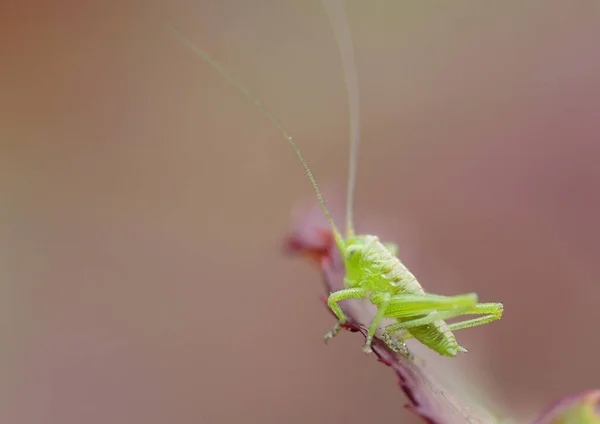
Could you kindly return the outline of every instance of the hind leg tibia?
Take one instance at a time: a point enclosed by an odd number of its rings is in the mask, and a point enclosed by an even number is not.
[[[503,303],[481,303],[476,305],[473,309],[463,315],[476,315],[485,314],[484,316],[449,324],[450,331],[455,331],[487,324],[500,319],[503,314]]]

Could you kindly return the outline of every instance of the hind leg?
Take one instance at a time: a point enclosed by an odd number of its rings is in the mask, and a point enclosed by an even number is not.
[[[477,295],[471,294],[451,297],[427,294],[411,295],[392,295],[379,292],[371,295],[371,302],[379,308],[369,327],[366,343],[362,349],[366,352],[371,352],[371,346],[372,340],[383,318],[422,318],[433,312],[444,311],[448,314],[460,314],[460,312],[473,307],[477,301]],[[391,332],[386,331],[383,336],[384,340],[389,347],[396,351],[406,351],[406,347],[402,343],[402,347],[390,337]]]
[[[503,303],[480,303],[468,309],[447,310],[441,312],[437,311],[429,313],[427,316],[402,322],[392,324],[386,327],[385,331],[390,334],[401,330],[405,330],[413,327],[430,324],[437,320],[444,320],[467,315],[481,315],[485,314],[484,316],[449,324],[450,331],[455,331],[482,325],[498,320],[502,317],[503,311]],[[413,336],[407,335],[406,340]]]
[[[467,320],[449,324],[450,331],[454,331],[484,325],[500,319],[503,314],[503,303],[479,303],[471,310],[464,314],[467,315],[475,315],[486,314],[484,316]]]

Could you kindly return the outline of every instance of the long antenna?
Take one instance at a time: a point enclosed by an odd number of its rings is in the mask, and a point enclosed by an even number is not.
[[[291,137],[279,122],[273,116],[267,108],[255,97],[251,94],[249,90],[240,83],[223,68],[205,52],[200,49],[188,38],[180,31],[171,25],[167,25],[167,29],[182,43],[236,87],[263,113],[281,133],[293,149],[301,163],[312,185],[325,216],[332,230],[339,249],[343,253],[345,249],[345,243],[333,220],[322,194],[310,168],[298,147]]]
[[[347,237],[354,236],[353,217],[354,195],[356,181],[358,150],[360,131],[359,98],[358,80],[352,40],[348,23],[343,6],[339,0],[324,0],[322,1],[332,23],[339,48],[343,66],[346,86],[348,96],[350,120],[350,156],[349,163],[346,208],[346,231]]]

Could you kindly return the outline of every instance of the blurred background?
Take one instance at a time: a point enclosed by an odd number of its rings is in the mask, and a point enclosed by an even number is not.
[[[292,150],[264,117],[224,80],[164,30],[164,23],[173,23],[218,60],[265,102],[297,141],[322,185],[344,188],[347,167],[348,111],[340,58],[329,20],[319,0],[255,1],[90,2],[25,0],[0,4],[0,338],[0,422],[10,424],[57,423],[236,423],[415,422],[390,370],[362,353],[360,336],[343,333],[326,347],[321,338],[334,322],[318,298],[324,292],[319,271],[304,261],[282,254],[282,243],[292,224],[292,213],[315,198]],[[355,46],[361,94],[361,146],[356,202],[357,229],[399,242],[401,256],[429,291],[446,294],[476,291],[482,301],[504,301],[506,315],[497,323],[457,333],[468,354],[447,362],[431,356],[432,371],[487,400],[498,413],[529,418],[555,398],[599,385],[599,380],[600,208],[600,119],[600,8],[595,1],[412,2],[344,0]]]

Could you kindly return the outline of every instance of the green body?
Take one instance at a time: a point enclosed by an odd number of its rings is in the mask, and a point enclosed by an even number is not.
[[[339,330],[346,318],[338,304],[341,300],[353,298],[365,298],[378,307],[378,312],[370,325],[365,351],[370,351],[371,341],[383,318],[395,318],[397,322],[385,328],[386,336],[403,330],[402,339],[414,338],[441,355],[454,356],[460,351],[467,352],[457,342],[452,331],[484,324],[498,319],[502,316],[503,306],[499,303],[478,303],[476,293],[449,297],[427,294],[414,276],[408,269],[395,255],[397,249],[393,246],[383,244],[375,235],[355,235],[338,244],[344,259],[346,274],[344,281],[345,288],[329,295],[328,304],[339,320],[332,332],[326,334],[326,339],[333,337]],[[462,315],[484,315],[480,317],[448,325],[444,320]],[[388,344],[396,350],[400,349],[391,338],[386,337]]]

